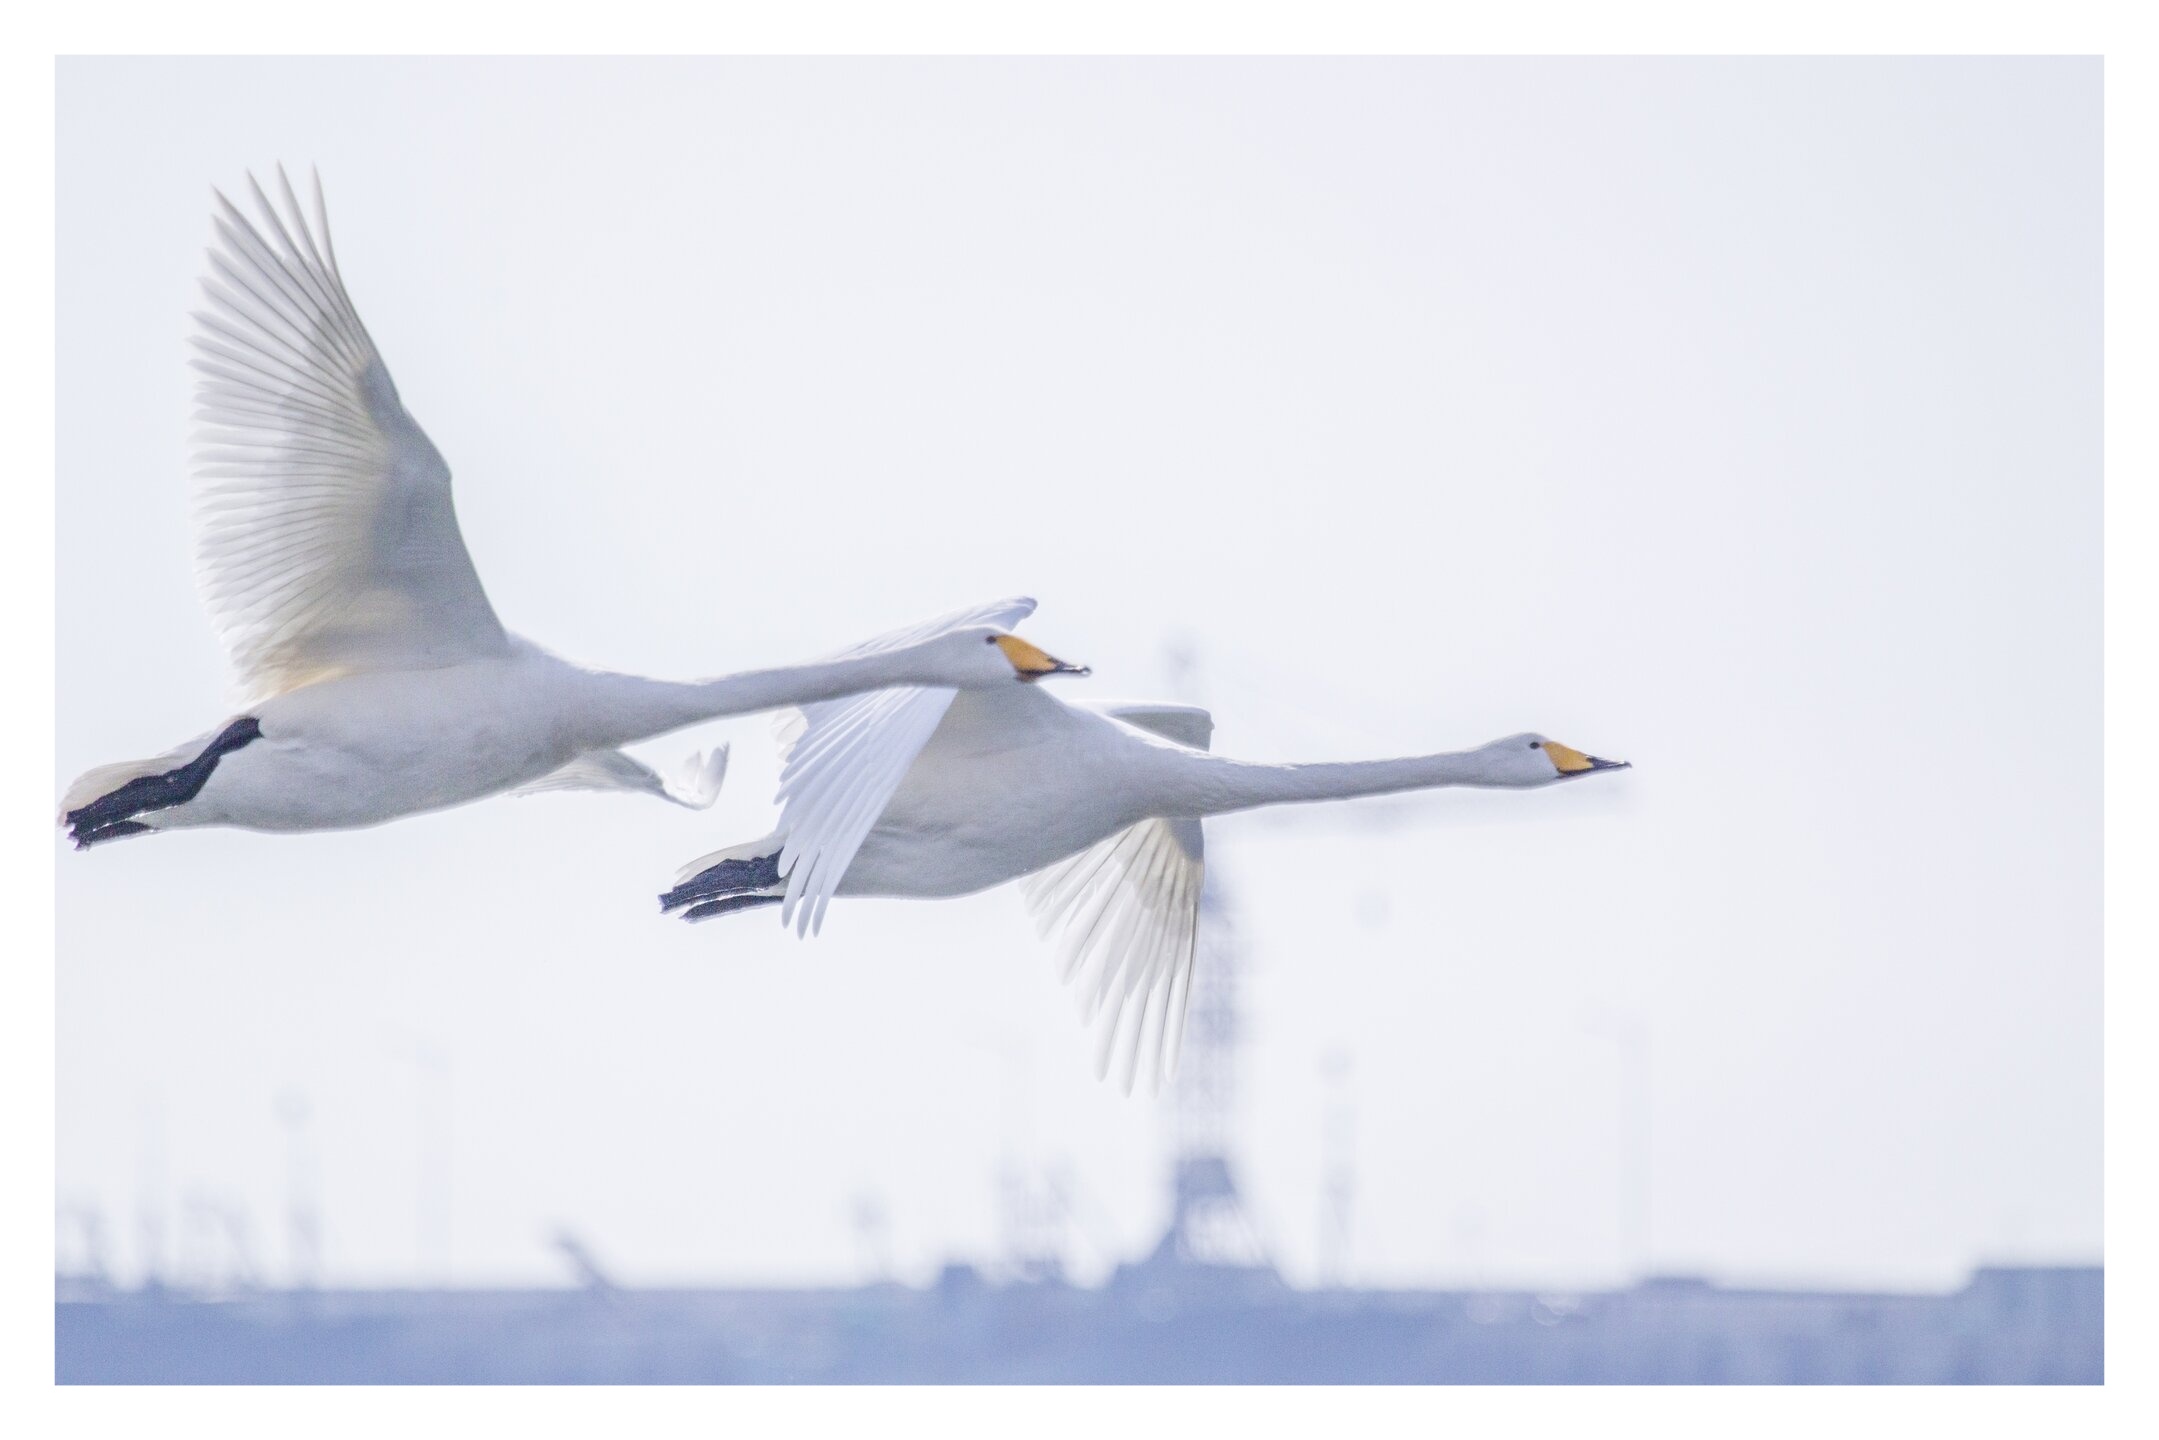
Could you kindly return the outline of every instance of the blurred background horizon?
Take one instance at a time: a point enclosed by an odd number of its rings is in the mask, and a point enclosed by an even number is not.
[[[1224,754],[1327,760],[1461,748],[1525,728],[1637,765],[1625,777],[1527,795],[1448,793],[1209,822],[1210,864],[1237,916],[1240,1026],[1231,1125],[1244,1207],[1292,1284],[1601,1287],[1660,1272],[1793,1286],[1951,1290],[1980,1264],[2100,1261],[2100,70],[2097,61],[68,60],[59,64],[58,787],[90,765],[168,748],[226,713],[226,667],[192,590],[183,340],[216,187],[319,165],[344,277],[412,412],[451,462],[466,543],[507,626],[579,661],[680,677],[800,660],[952,606],[1020,591],[1043,601],[1026,634],[1096,672],[1076,693],[1207,703]],[[770,828],[770,721],[751,716],[636,747],[657,764],[729,740],[728,788],[703,815],[602,795],[504,799],[345,835],[182,833],[60,857],[57,1194],[62,1265],[94,1246],[122,1285],[232,1266],[327,1286],[560,1284],[570,1234],[622,1285],[928,1283],[951,1261],[994,1262],[1044,1186],[1068,1198],[1064,1268],[1097,1283],[1161,1234],[1174,1107],[1096,1083],[1086,1034],[1014,895],[839,905],[811,945],[756,914],[696,927],[661,921],[652,898],[685,859]]]

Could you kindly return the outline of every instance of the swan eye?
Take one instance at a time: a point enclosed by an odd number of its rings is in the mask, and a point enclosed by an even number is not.
[[[1541,748],[1541,742],[1533,741],[1529,743],[1529,748],[1534,749],[1532,750]]]
[[[984,642],[986,645],[992,645],[996,643],[997,636],[986,636]]]

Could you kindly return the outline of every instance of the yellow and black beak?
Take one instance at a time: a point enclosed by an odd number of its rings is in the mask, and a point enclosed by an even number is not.
[[[1088,667],[1069,664],[1056,658],[1017,636],[1005,634],[996,637],[995,642],[1003,652],[1022,682],[1032,682],[1049,675],[1067,674],[1084,676],[1091,673]]]
[[[1563,779],[1564,778],[1601,771],[1631,768],[1630,762],[1614,761],[1591,756],[1557,742],[1545,741],[1542,747]]]

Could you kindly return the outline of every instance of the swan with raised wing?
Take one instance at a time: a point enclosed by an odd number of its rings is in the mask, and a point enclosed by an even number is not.
[[[675,787],[617,747],[716,717],[838,698],[886,686],[1003,687],[1075,669],[992,625],[948,627],[822,662],[678,683],[583,668],[506,631],[486,597],[458,529],[447,464],[407,410],[347,294],[332,247],[318,177],[311,226],[281,168],[282,214],[250,176],[259,225],[220,195],[194,344],[198,379],[193,471],[197,565],[202,594],[241,681],[242,708],[218,728],[157,757],[95,768],[67,788],[60,817],[78,847],[159,830],[207,824],[290,832],[363,826],[519,789],[610,788],[697,804],[710,802],[724,751]]]

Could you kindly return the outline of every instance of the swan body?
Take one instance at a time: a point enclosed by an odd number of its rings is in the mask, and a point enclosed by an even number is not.
[[[1046,704],[979,706],[955,697],[938,728],[906,773],[831,893],[835,895],[949,897],[971,894],[1034,872],[1166,809],[1166,783],[1183,747],[1121,719],[1116,704],[1069,703],[1037,691]],[[1024,803],[995,803],[995,797],[1026,797]]]
[[[775,903],[801,934],[817,929],[833,896],[951,897],[1021,879],[1040,928],[1062,935],[1064,977],[1078,986],[1088,1018],[1101,1020],[1098,1067],[1105,1072],[1117,1056],[1127,1090],[1142,1067],[1157,1083],[1172,1074],[1197,932],[1206,817],[1275,804],[1313,802],[1450,786],[1529,789],[1626,767],[1525,732],[1466,751],[1400,759],[1318,764],[1254,764],[1211,754],[1212,719],[1203,709],[1158,703],[1069,702],[1032,686],[968,691],[917,689],[809,706],[785,724],[780,826],[771,836],[692,861],[661,900],[663,909],[696,920]]]
[[[195,336],[198,426],[193,465],[198,572],[205,600],[241,680],[244,708],[221,728],[161,756],[96,768],[68,787],[61,815],[77,845],[201,824],[290,832],[363,826],[505,792],[581,788],[647,793],[682,804],[709,805],[724,769],[724,751],[694,763],[687,785],[671,785],[617,747],[715,717],[823,701],[889,685],[1004,686],[1077,669],[972,616],[1028,613],[1033,602],[1018,599],[942,618],[935,626],[822,662],[692,682],[666,682],[578,667],[505,630],[491,608],[457,528],[448,465],[408,413],[347,293],[333,253],[318,180],[311,227],[281,170],[282,214],[250,179],[262,223],[252,222],[221,195]]]

